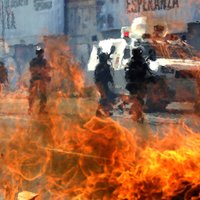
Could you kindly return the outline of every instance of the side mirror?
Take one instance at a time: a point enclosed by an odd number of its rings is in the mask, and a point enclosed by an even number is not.
[[[153,61],[157,61],[156,60],[157,55],[156,57],[156,51],[154,49],[150,49],[149,52],[149,59]]]

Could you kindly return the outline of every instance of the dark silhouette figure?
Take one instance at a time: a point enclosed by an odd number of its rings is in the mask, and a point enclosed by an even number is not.
[[[145,77],[147,73],[148,70],[149,72],[149,68],[148,65],[142,55],[142,50],[139,48],[132,50],[132,55],[133,55],[131,59],[125,68],[125,78],[127,82],[126,88],[132,95],[137,94],[137,93],[145,88]]]
[[[108,64],[109,54],[104,53],[100,53],[99,56],[99,64],[97,64],[97,65],[94,72],[94,80],[101,97],[100,98],[100,106],[104,111],[105,112],[109,112],[112,107],[113,104],[117,95],[112,91],[111,86],[114,86],[113,75],[112,77],[111,70],[111,66]]]
[[[29,113],[33,112],[32,111],[33,106],[35,98],[39,95],[40,100],[40,104],[39,113],[47,113],[46,109],[47,97],[47,86],[49,83],[51,79],[50,75],[49,74],[50,70],[50,66],[49,66],[47,61],[44,57],[44,49],[43,49],[39,47],[36,49],[36,53],[37,57],[33,58],[30,63],[30,71],[31,75],[29,93]]]
[[[0,94],[1,94],[4,87],[8,85],[8,72],[5,66],[4,67],[4,63],[0,61]]]
[[[132,57],[125,68],[125,77],[127,84],[126,83],[126,88],[130,93],[131,96],[130,99],[133,102],[130,112],[133,116],[134,120],[138,120],[142,119],[142,107],[144,103],[143,99],[146,93],[147,87],[147,81],[146,76],[149,69],[148,65],[146,61],[143,57],[142,54],[142,50],[139,48],[137,48],[132,50]]]

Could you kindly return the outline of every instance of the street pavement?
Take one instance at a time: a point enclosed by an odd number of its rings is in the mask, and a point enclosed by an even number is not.
[[[144,113],[144,117],[145,119],[143,124],[140,123],[139,126],[143,126],[148,124],[153,130],[157,131],[160,127],[167,126],[170,124],[174,124],[185,123],[192,127],[196,127],[195,123],[199,120],[198,116],[194,114],[193,103],[189,102],[171,102],[167,107],[166,112]],[[8,132],[13,132],[18,125],[27,129],[28,123],[26,122],[34,121],[38,121],[37,113],[33,113],[32,115],[28,115],[28,101],[26,96],[22,98],[12,98],[8,96],[0,99],[0,130],[4,132],[3,128]],[[94,116],[98,105],[98,98],[62,98],[57,101],[57,109],[50,109],[49,114],[53,116],[65,116],[66,121],[79,120],[79,118],[83,117],[85,122]],[[134,127],[137,123],[133,121],[127,111],[122,114],[116,111],[115,111],[112,117],[112,119],[118,122],[123,126],[129,128],[127,129]],[[54,99],[49,98],[49,106],[54,108],[55,104]],[[36,100],[36,106],[39,104]]]

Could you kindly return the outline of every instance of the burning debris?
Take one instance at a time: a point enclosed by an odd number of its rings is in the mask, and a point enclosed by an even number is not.
[[[186,200],[199,198],[200,172],[200,135],[198,128],[196,132],[191,126],[198,126],[199,118],[194,115],[190,116],[193,124],[189,126],[182,121],[180,123],[168,124],[160,130],[154,130],[147,123],[141,124],[131,121],[124,126],[108,117],[101,118],[94,116],[97,104],[90,102],[81,105],[81,98],[68,99],[72,91],[82,95],[84,91],[84,79],[78,65],[74,62],[68,49],[62,40],[54,38],[46,41],[50,64],[53,68],[53,72],[48,107],[48,115],[32,115],[23,125],[20,120],[12,124],[13,131],[2,125],[0,131],[1,142],[0,149],[1,153],[0,164],[0,191],[6,200],[21,199],[55,199],[101,199],[118,200],[169,199],[175,200],[182,199]],[[35,190],[35,193],[27,192]],[[93,113],[88,114],[92,109]]]
[[[22,191],[24,192],[20,192],[18,195],[18,196],[17,200],[36,200],[36,199],[38,196],[38,194],[27,191]]]
[[[111,119],[102,119],[94,117],[81,127],[72,126],[59,132],[59,127],[64,127],[64,121],[59,123],[53,128],[54,144],[52,147],[43,145],[28,133],[30,137],[25,138],[26,133],[16,134],[9,143],[5,155],[6,165],[7,173],[16,181],[11,188],[22,188],[30,187],[37,192],[42,200],[46,195],[53,199],[55,198],[104,199],[164,199],[190,199],[186,197],[198,197],[199,193],[199,178],[200,168],[198,160],[200,159],[199,133],[193,131],[184,125],[178,127],[176,124],[168,126],[165,130],[165,137],[161,138],[153,133],[150,127],[146,127],[144,131],[149,134],[147,139],[141,137],[143,131],[138,127],[134,126],[129,130],[123,127]],[[21,181],[21,186],[17,184]]]

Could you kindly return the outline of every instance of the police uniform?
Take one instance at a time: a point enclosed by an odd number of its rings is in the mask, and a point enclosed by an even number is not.
[[[39,93],[40,103],[40,108],[39,112],[42,113],[47,111],[45,111],[47,100],[47,86],[51,79],[50,75],[49,74],[50,70],[50,66],[49,66],[47,61],[43,56],[44,50],[42,49],[40,50],[36,50],[36,52],[38,55],[37,57],[32,59],[30,63],[30,68],[29,68],[31,76],[30,82],[29,93],[29,114],[32,110],[34,100],[38,93]]]
[[[2,90],[2,88],[6,85],[4,84],[8,83],[8,73],[6,68],[5,67],[3,62],[0,62],[0,94]]]
[[[138,94],[138,92],[144,92],[146,87],[145,80],[146,82],[146,76],[148,69],[148,65],[145,61],[143,57],[138,53],[133,56],[125,69],[125,78],[127,82],[126,88],[130,93],[131,95]]]
[[[130,99],[133,103],[130,109],[130,114],[131,114],[134,121],[139,121],[143,122],[143,111],[142,107],[144,103],[143,99],[145,95],[146,91],[146,76],[148,69],[148,65],[142,55],[142,50],[139,48],[135,49],[133,49],[132,52],[133,56],[130,61],[125,68],[125,78],[127,82],[126,87],[126,88],[130,93],[131,96]]]
[[[109,87],[109,84],[114,84],[113,78],[111,74],[111,71],[110,66],[111,65],[107,64],[107,56],[105,53],[101,53],[103,54],[99,55],[100,63],[96,66],[94,74],[95,83],[101,95],[102,100],[103,99],[107,99],[109,101],[113,101],[116,96]]]
[[[105,53],[101,53],[99,56],[99,61],[101,61],[97,65],[94,72],[94,80],[98,90],[101,96],[100,99],[100,107],[103,108],[104,111],[109,112],[112,108],[113,103],[117,96],[118,95],[114,93],[109,86],[111,84],[113,85],[114,83],[113,78],[111,72],[110,66],[107,62],[109,55]]]

